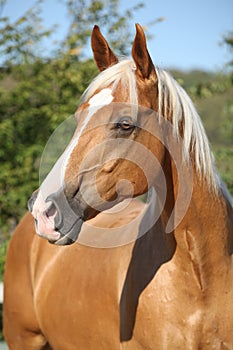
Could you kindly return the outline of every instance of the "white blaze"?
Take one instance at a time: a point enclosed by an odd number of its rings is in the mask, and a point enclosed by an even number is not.
[[[65,151],[66,155],[63,166],[63,174],[62,178],[64,178],[65,171],[69,161],[70,156],[73,150],[76,146],[80,137],[88,123],[96,112],[104,106],[109,104],[112,102],[113,98],[112,92],[110,88],[106,88],[102,90],[97,94],[95,95],[89,100],[89,110],[87,115],[77,134]]]
[[[43,182],[41,186],[36,200],[34,204],[32,214],[36,219],[41,220],[42,216],[46,216],[45,212],[50,205],[50,203],[45,203],[46,198],[51,194],[57,191],[64,186],[64,177],[67,166],[71,155],[88,123],[96,112],[104,106],[110,104],[113,99],[112,90],[108,88],[105,88],[95,95],[89,100],[89,108],[88,113],[76,136],[72,139],[70,143],[64,152],[55,164],[52,169]],[[47,224],[46,231],[51,224],[51,230],[54,226],[53,218],[49,218],[50,222],[49,223],[46,217]],[[37,232],[42,234],[44,232]],[[46,227],[43,224],[42,227]]]

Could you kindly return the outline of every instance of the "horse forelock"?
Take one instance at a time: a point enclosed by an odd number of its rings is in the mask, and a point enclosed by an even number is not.
[[[100,73],[92,82],[85,91],[82,96],[81,101],[85,102],[98,91],[104,88],[111,86],[112,91],[113,93],[117,86],[121,81],[123,87],[129,92],[129,99],[130,103],[137,106],[138,104],[137,86],[136,84],[135,65],[133,61],[128,59],[123,59],[118,63],[108,68]],[[118,102],[124,102],[123,100]]]

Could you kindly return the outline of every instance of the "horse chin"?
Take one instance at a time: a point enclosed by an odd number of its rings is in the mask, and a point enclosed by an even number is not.
[[[64,234],[62,232],[62,227],[59,231],[60,235],[60,237],[58,240],[51,242],[50,240],[49,242],[54,244],[57,245],[69,245],[75,243],[77,240],[82,227],[83,222],[82,218],[79,218],[74,224],[69,232]]]
[[[70,245],[74,243],[73,239],[72,239],[66,235],[66,236],[61,237],[61,238],[54,242],[55,241],[50,241],[49,239],[49,243],[56,245],[64,246],[65,245]]]
[[[51,241],[49,240],[50,243],[57,245],[70,245],[76,242],[76,240],[77,240],[82,227],[83,222],[84,221],[80,218],[74,225],[71,230],[67,233],[66,234],[62,234],[62,229],[58,232],[60,232],[60,237],[59,239],[55,241]]]

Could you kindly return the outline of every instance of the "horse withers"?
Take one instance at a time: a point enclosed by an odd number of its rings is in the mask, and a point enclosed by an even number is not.
[[[96,25],[92,31],[92,50],[100,73],[84,93],[82,102],[76,113],[77,125],[73,138],[29,203],[30,211],[22,220],[11,239],[6,261],[4,285],[4,334],[10,349],[98,350],[225,349],[233,349],[233,266],[232,262],[233,242],[233,229],[232,200],[215,169],[207,138],[201,121],[189,97],[173,78],[166,72],[154,66],[147,49],[146,40],[142,27],[137,24],[132,50],[132,59],[118,60]],[[148,193],[146,204],[132,198]]]

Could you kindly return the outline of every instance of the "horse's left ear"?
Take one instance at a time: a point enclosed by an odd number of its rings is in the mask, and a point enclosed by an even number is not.
[[[93,29],[91,39],[91,43],[92,49],[97,66],[98,67],[100,71],[102,71],[118,62],[117,58],[110,48],[106,40],[101,33],[99,28],[96,24]]]
[[[136,35],[133,43],[132,52],[132,56],[136,65],[137,71],[140,76],[145,79],[148,79],[152,77],[152,76],[156,77],[155,69],[151,58],[147,49],[147,47],[146,38],[142,27],[138,24],[136,24]]]

